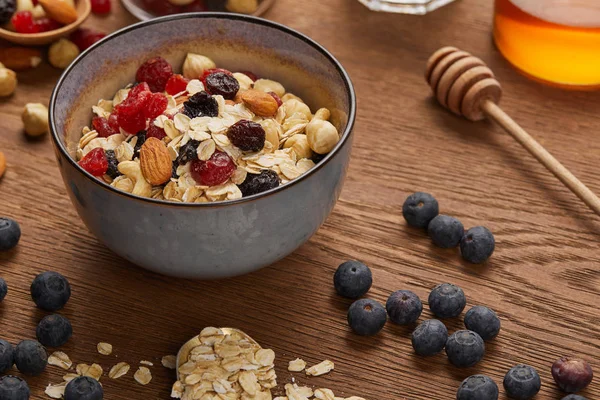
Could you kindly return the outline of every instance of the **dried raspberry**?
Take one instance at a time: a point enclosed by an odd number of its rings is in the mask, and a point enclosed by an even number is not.
[[[0,25],[3,25],[9,22],[16,10],[16,0],[0,0]]]
[[[149,92],[151,91],[149,85],[145,82],[141,82],[135,86],[131,89],[128,95],[128,98],[134,98],[138,97],[141,92]]]
[[[61,28],[63,25],[56,21],[49,18],[44,17],[44,18],[37,19],[35,22],[38,28],[39,33],[40,32],[46,32],[55,30]]]
[[[186,91],[187,85],[189,82],[189,80],[179,74],[173,74],[169,79],[166,84],[165,91],[170,95],[175,95]]]
[[[173,74],[172,67],[166,60],[161,57],[156,57],[146,61],[146,62],[140,66],[136,74],[136,80],[139,82],[147,82],[152,92],[163,92],[165,89],[166,83]]]
[[[92,150],[88,153],[79,161],[79,165],[86,171],[96,177],[104,175],[108,169],[108,162],[103,148],[97,148]]]
[[[119,172],[118,167],[119,162],[116,157],[114,150],[107,150],[105,153],[107,161],[108,166],[107,168],[106,175],[114,179],[122,174]]]
[[[191,175],[199,185],[214,186],[225,183],[231,176],[235,170],[236,167],[232,159],[225,153],[217,150],[208,161],[196,160],[192,161],[190,169],[191,169]]]
[[[241,73],[247,76],[253,81],[255,81],[259,79],[257,75],[250,71],[241,71]]]
[[[263,128],[260,124],[246,120],[240,120],[228,129],[227,135],[231,143],[243,151],[259,151],[264,148],[265,140],[265,132]]]
[[[201,12],[208,11],[208,8],[203,0],[197,0],[192,3],[183,7],[181,11],[185,13],[192,12]]]
[[[238,185],[243,196],[244,197],[250,196],[256,194],[272,189],[279,186],[280,180],[276,172],[271,170],[262,170],[260,174],[248,174],[246,178],[242,184]]]
[[[209,69],[205,70],[203,74],[200,78],[200,79],[205,86],[206,88],[206,78],[210,75],[214,73],[221,72],[229,75],[233,75],[231,72],[225,69],[217,68],[213,68],[215,69]]]
[[[150,123],[147,132],[146,137],[148,138],[153,137],[158,139],[161,140],[166,136],[164,129],[157,126],[153,123]]]
[[[102,117],[94,117],[92,121],[92,125],[94,129],[97,132],[99,137],[108,137],[115,134],[119,134],[120,132],[118,129],[116,130],[111,126],[106,118]]]
[[[276,101],[279,107],[283,104],[283,103],[280,97],[274,92],[268,92]]]
[[[26,34],[39,33],[39,28],[36,24],[33,19],[32,13],[29,11],[20,11],[15,13],[11,20],[13,26],[18,34],[19,33]]]
[[[98,14],[105,14],[110,12],[111,10],[111,4],[110,0],[91,0],[91,4],[92,12]]]
[[[197,150],[200,142],[196,140],[190,140],[184,145],[180,147],[179,151],[179,155],[176,160],[177,165],[182,165],[194,160],[198,159]]]
[[[217,101],[204,91],[202,91],[193,95],[188,101],[184,102],[183,114],[184,114],[191,118],[201,117],[205,116],[214,117],[218,117],[218,105]]]
[[[153,93],[150,97],[148,101],[144,110],[145,116],[147,118],[153,119],[157,117],[163,113],[167,109],[168,101],[167,97],[161,93]]]
[[[146,119],[143,113],[138,113],[140,114],[128,115],[122,114],[118,114],[118,120],[120,127],[124,130],[129,133],[136,133],[145,129],[146,127]]]
[[[71,41],[76,44],[80,51],[84,51],[92,45],[106,36],[106,34],[89,29],[85,28],[81,28],[74,32],[70,37]]]
[[[112,112],[108,118],[108,123],[111,128],[117,132],[120,132],[119,127],[118,118],[117,114],[113,113]]]
[[[206,88],[208,92],[214,95],[220,95],[227,99],[232,100],[236,95],[240,88],[239,83],[232,75],[222,72],[216,72],[207,76],[205,80]]]
[[[146,128],[146,119],[145,114],[147,105],[153,95],[149,90],[147,83],[141,83],[131,89],[126,99],[115,107],[114,113],[116,113],[119,126],[129,133],[135,133]]]

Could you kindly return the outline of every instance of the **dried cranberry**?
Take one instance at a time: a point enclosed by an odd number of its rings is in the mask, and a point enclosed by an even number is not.
[[[112,135],[120,133],[119,129],[115,130],[109,123],[108,118],[100,117],[94,117],[92,121],[92,125],[94,129],[98,134],[99,137],[108,137]]]
[[[274,188],[279,186],[280,182],[279,178],[276,172],[271,170],[262,170],[260,174],[248,174],[246,178],[242,184],[238,185],[243,196],[245,197],[260,193]]]
[[[575,393],[583,389],[589,385],[593,378],[593,371],[590,365],[587,361],[578,358],[568,357],[562,357],[553,364],[551,370],[553,378],[562,391],[569,393]]]
[[[107,171],[108,167],[108,162],[103,148],[95,148],[89,152],[79,161],[79,165],[86,171],[96,177],[104,175]]]
[[[169,79],[166,84],[165,91],[170,95],[175,95],[181,93],[185,91],[189,82],[189,80],[179,74],[173,74]]]
[[[91,4],[92,12],[98,14],[105,14],[110,12],[111,10],[111,4],[110,0],[91,0]]]
[[[250,71],[241,71],[241,73],[247,76],[253,81],[255,81],[259,79],[257,75]]]
[[[108,123],[111,128],[117,132],[120,132],[119,128],[118,117],[116,113],[111,113],[109,117],[108,118]]]
[[[173,74],[172,67],[166,60],[161,57],[156,57],[146,61],[146,62],[140,66],[136,74],[136,80],[139,82],[147,82],[152,92],[163,92],[165,89],[166,83]]]
[[[214,95],[220,95],[227,99],[232,100],[236,95],[240,88],[239,83],[233,76],[223,72],[217,72],[211,74],[207,76],[206,80],[206,88],[208,92]]]
[[[148,138],[153,137],[162,140],[165,136],[166,138],[166,134],[164,129],[157,126],[153,123],[150,123],[147,132],[146,137]]]
[[[276,101],[279,107],[283,104],[283,102],[279,96],[274,92],[268,92]]]
[[[34,21],[32,13],[29,11],[20,11],[15,13],[11,20],[13,26],[16,32],[19,33],[25,34],[40,33],[39,28]]]
[[[146,105],[146,108],[144,109],[145,117],[153,119],[157,117],[166,111],[168,103],[168,99],[164,94],[160,93],[153,93],[150,97]]]
[[[229,127],[227,135],[231,143],[243,151],[259,151],[264,148],[265,140],[265,132],[263,128],[260,124],[247,120],[241,120]]]
[[[37,19],[35,22],[38,28],[38,32],[46,32],[55,30],[61,28],[63,25],[57,21],[45,17],[43,18]]]
[[[81,28],[74,32],[70,37],[71,41],[76,44],[80,51],[84,51],[92,45],[106,36],[106,34],[99,32],[86,28]]]
[[[234,74],[228,70],[220,68],[215,68],[211,69],[208,69],[204,71],[202,76],[199,78],[206,87],[206,78],[210,75],[214,73],[221,72],[232,76]]]
[[[213,98],[207,93],[207,92],[203,91],[195,94],[184,103],[183,114],[184,114],[191,118],[201,117],[205,116],[212,117],[218,117],[218,105],[217,101]]]
[[[184,145],[180,147],[179,151],[179,155],[176,160],[177,165],[182,165],[194,160],[198,159],[197,150],[200,142],[196,140],[190,140]]]
[[[129,133],[136,133],[146,128],[146,119],[142,113],[131,115],[119,114],[118,119],[120,127],[124,130]]]
[[[148,86],[146,83],[141,83],[131,89],[126,99],[115,107],[114,113],[116,113],[119,126],[129,133],[135,133],[146,128],[146,119],[145,115],[147,106],[152,96]]]
[[[192,161],[190,169],[192,176],[198,184],[208,186],[215,186],[225,183],[231,176],[235,170],[236,166],[231,158],[225,153],[217,150],[208,161],[196,160]]]
[[[179,175],[177,173],[178,164],[175,162],[173,162],[172,167],[172,173],[171,178],[176,179],[180,178],[179,177]]]
[[[106,173],[108,176],[114,179],[120,175],[122,174],[118,171],[118,166],[119,162],[116,157],[114,150],[107,150],[105,153],[108,165]]]

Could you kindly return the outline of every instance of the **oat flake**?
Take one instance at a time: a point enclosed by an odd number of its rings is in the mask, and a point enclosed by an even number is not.
[[[63,396],[65,391],[66,385],[66,383],[61,383],[54,385],[50,384],[46,387],[45,392],[45,394],[54,399],[61,399]]]
[[[141,366],[136,372],[134,375],[134,379],[140,384],[143,385],[147,385],[152,380],[152,376],[150,370],[146,367]]]
[[[312,376],[320,376],[328,373],[332,370],[334,369],[334,364],[332,361],[328,360],[324,360],[324,361],[307,369],[305,374]]]
[[[61,368],[67,370],[72,366],[72,362],[68,356],[68,355],[61,351],[57,351],[53,353],[48,357],[48,364],[60,367]]]
[[[113,350],[113,346],[111,344],[103,342],[101,342],[97,344],[97,352],[103,355],[109,355],[111,354]]]
[[[127,374],[130,369],[130,365],[124,362],[120,362],[112,367],[109,372],[109,378],[113,379],[117,379]]]

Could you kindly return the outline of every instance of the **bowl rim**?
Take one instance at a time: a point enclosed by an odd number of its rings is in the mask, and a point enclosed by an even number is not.
[[[52,92],[49,105],[49,124],[52,141],[61,154],[77,171],[100,187],[126,198],[156,205],[172,207],[191,207],[198,208],[202,207],[215,208],[253,202],[285,190],[305,180],[329,163],[339,150],[349,142],[354,127],[356,116],[356,96],[352,82],[348,74],[341,64],[332,54],[316,41],[301,33],[282,24],[254,16],[226,12],[197,12],[183,14],[171,15],[140,22],[127,26],[107,36],[94,44],[83,52],[68,66],[60,77]],[[95,49],[110,41],[114,38],[139,28],[174,20],[195,19],[197,18],[217,18],[243,21],[271,27],[293,36],[307,43],[326,57],[333,65],[344,81],[345,89],[350,101],[349,106],[348,121],[340,140],[333,149],[314,167],[299,177],[287,183],[261,193],[239,199],[200,203],[175,202],[144,197],[122,191],[93,176],[82,168],[69,153],[60,139],[57,130],[54,114],[56,106],[58,93],[69,74],[79,62]]]

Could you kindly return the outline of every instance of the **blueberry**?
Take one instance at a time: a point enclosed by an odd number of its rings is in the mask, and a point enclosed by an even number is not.
[[[465,379],[460,386],[457,393],[457,400],[497,400],[499,395],[499,390],[497,385],[490,377],[483,375],[474,375]]]
[[[67,343],[72,335],[72,327],[69,320],[61,315],[57,314],[53,314],[45,317],[38,324],[36,331],[37,338],[42,345],[50,347],[59,347]]]
[[[435,287],[430,294],[428,300],[431,311],[439,318],[450,318],[459,316],[466,306],[466,298],[462,289],[455,285],[448,283],[444,283]]]
[[[487,307],[483,306],[474,306],[465,315],[464,321],[466,328],[477,333],[486,341],[495,338],[499,333],[501,326],[500,320],[494,311]]]
[[[588,400],[584,397],[579,395],[574,394],[570,394],[560,399],[563,400]]]
[[[416,354],[424,356],[428,356],[436,354],[443,350],[446,344],[448,337],[448,331],[445,325],[439,320],[432,319],[423,321],[414,331],[412,334],[412,345]]]
[[[343,263],[339,266],[334,275],[334,285],[338,294],[347,298],[356,299],[367,293],[372,284],[372,273],[368,266],[358,261],[351,260]]]
[[[8,342],[0,338],[0,374],[4,373],[12,367],[14,363],[14,352],[15,354],[14,346]]]
[[[479,225],[468,230],[463,236],[460,242],[460,247],[462,258],[471,263],[478,264],[485,262],[492,254],[495,248],[495,240],[493,234],[486,228]]]
[[[553,378],[561,390],[567,393],[575,393],[583,389],[589,385],[593,378],[593,370],[588,362],[579,358],[569,357],[562,357],[553,364],[551,370]]]
[[[355,333],[365,336],[375,335],[377,333],[383,328],[387,319],[386,309],[379,302],[369,299],[362,299],[356,301],[350,306],[347,317],[349,325]]]
[[[445,350],[450,362],[457,367],[471,367],[478,363],[483,357],[485,353],[485,347],[483,339],[476,332],[465,330],[454,332],[448,339]]]
[[[421,192],[417,192],[410,195],[404,202],[402,210],[404,218],[410,226],[421,228],[427,228],[431,220],[437,216],[439,212],[439,208],[437,200],[430,194]]]
[[[509,398],[517,400],[527,400],[533,398],[538,393],[541,388],[541,379],[535,368],[527,365],[520,364],[510,369],[506,375],[503,382],[506,394]]]
[[[47,353],[44,347],[39,342],[32,340],[23,340],[16,346],[15,353],[15,364],[19,371],[28,375],[36,376],[42,373],[45,369],[47,365]]]
[[[17,222],[9,218],[4,217],[0,217],[0,251],[7,251],[12,249],[18,244],[21,234],[20,226]]]
[[[8,287],[6,281],[2,278],[0,278],[0,303],[5,298],[8,292]]]
[[[70,285],[66,278],[62,275],[56,272],[52,272],[48,271],[38,275],[33,281],[31,287],[31,294],[33,300],[39,308],[48,311],[56,311],[62,309],[69,300],[71,293]]]
[[[407,290],[399,290],[390,295],[386,303],[386,309],[391,321],[397,324],[404,325],[411,324],[417,321],[421,314],[423,309],[422,302],[416,294]]]
[[[464,233],[464,228],[462,223],[456,218],[445,215],[439,215],[432,219],[428,226],[428,233],[434,244],[439,247],[444,248],[452,248],[458,246]]]
[[[8,375],[0,378],[0,400],[28,400],[30,397],[30,390],[26,382],[22,379],[18,377]]]
[[[102,387],[98,381],[89,377],[81,376],[70,381],[65,388],[64,400],[103,400],[103,391]]]

